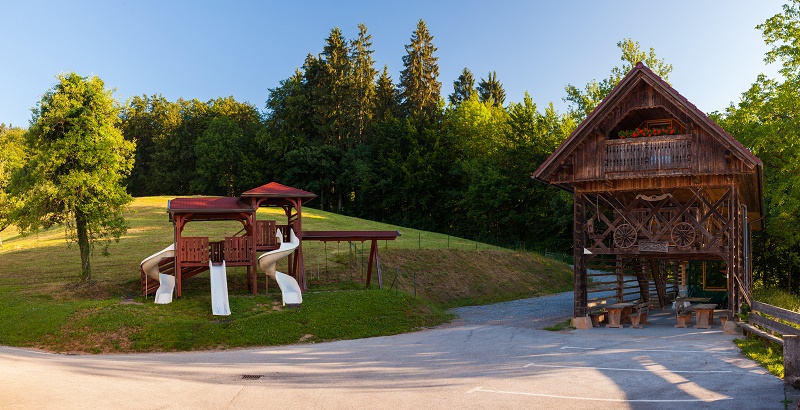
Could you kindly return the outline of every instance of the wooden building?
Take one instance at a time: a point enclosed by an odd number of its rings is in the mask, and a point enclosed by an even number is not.
[[[736,313],[751,290],[750,229],[761,229],[763,222],[763,165],[759,159],[642,63],[638,63],[597,107],[535,172],[533,177],[574,194],[574,317],[585,317],[595,304],[614,299],[618,302],[639,300],[664,307],[686,285],[686,267],[692,261],[716,261],[721,267],[727,293],[723,306]]]

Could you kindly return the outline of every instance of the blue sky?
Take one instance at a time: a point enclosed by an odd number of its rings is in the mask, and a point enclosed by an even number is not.
[[[617,1],[377,1],[44,1],[3,1],[0,5],[0,122],[27,127],[32,108],[55,83],[57,73],[72,71],[100,76],[121,103],[133,96],[159,94],[172,101],[179,98],[208,100],[229,95],[263,109],[270,90],[302,64],[307,53],[319,54],[332,27],[340,27],[348,40],[356,36],[358,23],[366,24],[372,36],[377,70],[387,65],[394,81],[398,81],[405,49],[419,19],[424,19],[437,45],[443,98],[452,92],[452,83],[466,66],[480,79],[493,70],[506,90],[507,102],[520,102],[527,90],[540,107],[552,101],[562,113],[567,108],[562,99],[567,83],[578,86],[607,77],[612,67],[620,64],[617,42],[625,38],[633,38],[675,67],[669,79],[675,88],[705,112],[724,109],[730,102],[736,102],[761,71],[775,77],[777,68],[763,65],[765,46],[756,26],[780,11],[782,2],[725,0]]]

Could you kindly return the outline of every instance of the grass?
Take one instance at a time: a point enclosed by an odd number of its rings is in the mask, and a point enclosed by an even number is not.
[[[779,377],[783,378],[784,374],[783,357],[783,350],[781,346],[755,336],[751,336],[745,339],[736,339],[734,341],[740,349],[743,354],[757,362],[771,373]],[[800,312],[800,296],[776,288],[762,289],[754,290],[753,295],[754,299],[760,302],[784,308],[791,311]]]
[[[740,349],[743,355],[757,362],[771,373],[781,378],[784,377],[783,354],[782,346],[775,344],[768,344],[763,339],[753,336],[742,339],[735,339],[734,342]]]
[[[93,257],[93,282],[77,284],[80,263],[76,245],[66,246],[63,228],[55,228],[24,237],[11,229],[1,232],[0,260],[0,344],[43,348],[51,351],[86,353],[196,350],[305,343],[396,334],[444,323],[452,318],[444,311],[447,307],[495,302],[571,289],[571,271],[567,265],[530,253],[514,252],[464,239],[352,218],[307,208],[303,211],[304,230],[400,230],[403,236],[380,244],[384,290],[377,289],[378,277],[375,273],[372,289],[364,290],[369,245],[303,242],[309,290],[300,309],[282,309],[279,291],[272,282],[267,295],[262,274],[258,296],[248,293],[244,268],[227,269],[232,316],[221,317],[211,315],[208,272],[184,281],[184,297],[164,306],[139,296],[139,261],[172,243],[172,227],[166,212],[167,197],[136,198],[126,215],[130,228],[123,238],[109,247],[110,257]],[[187,225],[183,235],[207,236],[217,241],[242,229],[238,222],[197,222]],[[258,218],[286,221],[282,210],[260,210]],[[285,272],[286,262],[282,260],[277,269]]]

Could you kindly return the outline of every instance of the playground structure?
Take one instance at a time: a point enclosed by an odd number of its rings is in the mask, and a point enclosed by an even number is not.
[[[155,294],[155,303],[171,303],[173,295],[182,297],[184,280],[209,270],[211,274],[212,304],[215,314],[230,314],[228,306],[226,268],[234,266],[246,267],[247,287],[255,295],[258,291],[258,267],[268,276],[275,279],[282,291],[284,305],[299,305],[302,301],[302,291],[307,290],[302,245],[303,240],[332,241],[372,241],[366,286],[369,286],[374,262],[377,267],[380,282],[380,267],[377,240],[393,240],[400,235],[398,231],[314,231],[304,234],[302,228],[302,205],[316,197],[313,193],[273,182],[242,193],[239,197],[203,197],[175,198],[168,202],[167,210],[174,227],[173,244],[143,260],[141,264],[142,295]],[[199,221],[238,221],[243,226],[238,232],[219,241],[211,242],[208,237],[182,235],[187,223]],[[257,220],[256,211],[261,207],[280,207],[286,216],[286,224],[279,225],[275,220]],[[275,264],[282,258],[288,258],[288,273],[276,272]],[[260,257],[255,256],[264,251]]]

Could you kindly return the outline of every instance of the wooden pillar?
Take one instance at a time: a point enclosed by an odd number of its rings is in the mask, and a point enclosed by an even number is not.
[[[616,287],[616,302],[618,303],[623,302],[624,294],[624,267],[625,261],[621,255],[616,255],[615,267],[616,279],[617,284]]]
[[[185,223],[184,217],[176,215],[173,222],[174,228],[174,265],[175,285],[176,297],[179,298],[182,296],[182,274],[181,251],[183,247],[181,234]]]
[[[586,219],[585,204],[585,199],[584,195],[576,192],[574,198],[574,230],[573,234],[574,238],[574,317],[584,317],[588,314],[587,307],[588,303],[587,286],[587,272],[586,257],[584,250],[586,244],[584,228]]]
[[[377,240],[373,239],[371,242],[371,246],[369,256],[368,269],[366,281],[366,287],[368,288],[370,287],[371,277],[372,273],[373,261],[377,260],[377,255],[378,251]],[[379,282],[381,282],[380,273],[379,271]]]
[[[735,276],[739,277],[740,269],[738,257],[738,252],[739,248],[738,243],[740,230],[738,212],[738,194],[735,185],[731,185],[731,197],[729,202],[728,213],[730,233],[727,249],[727,256],[726,260],[728,275],[727,279],[728,287],[728,307],[733,313],[738,312],[741,304],[741,291],[734,277]]]

